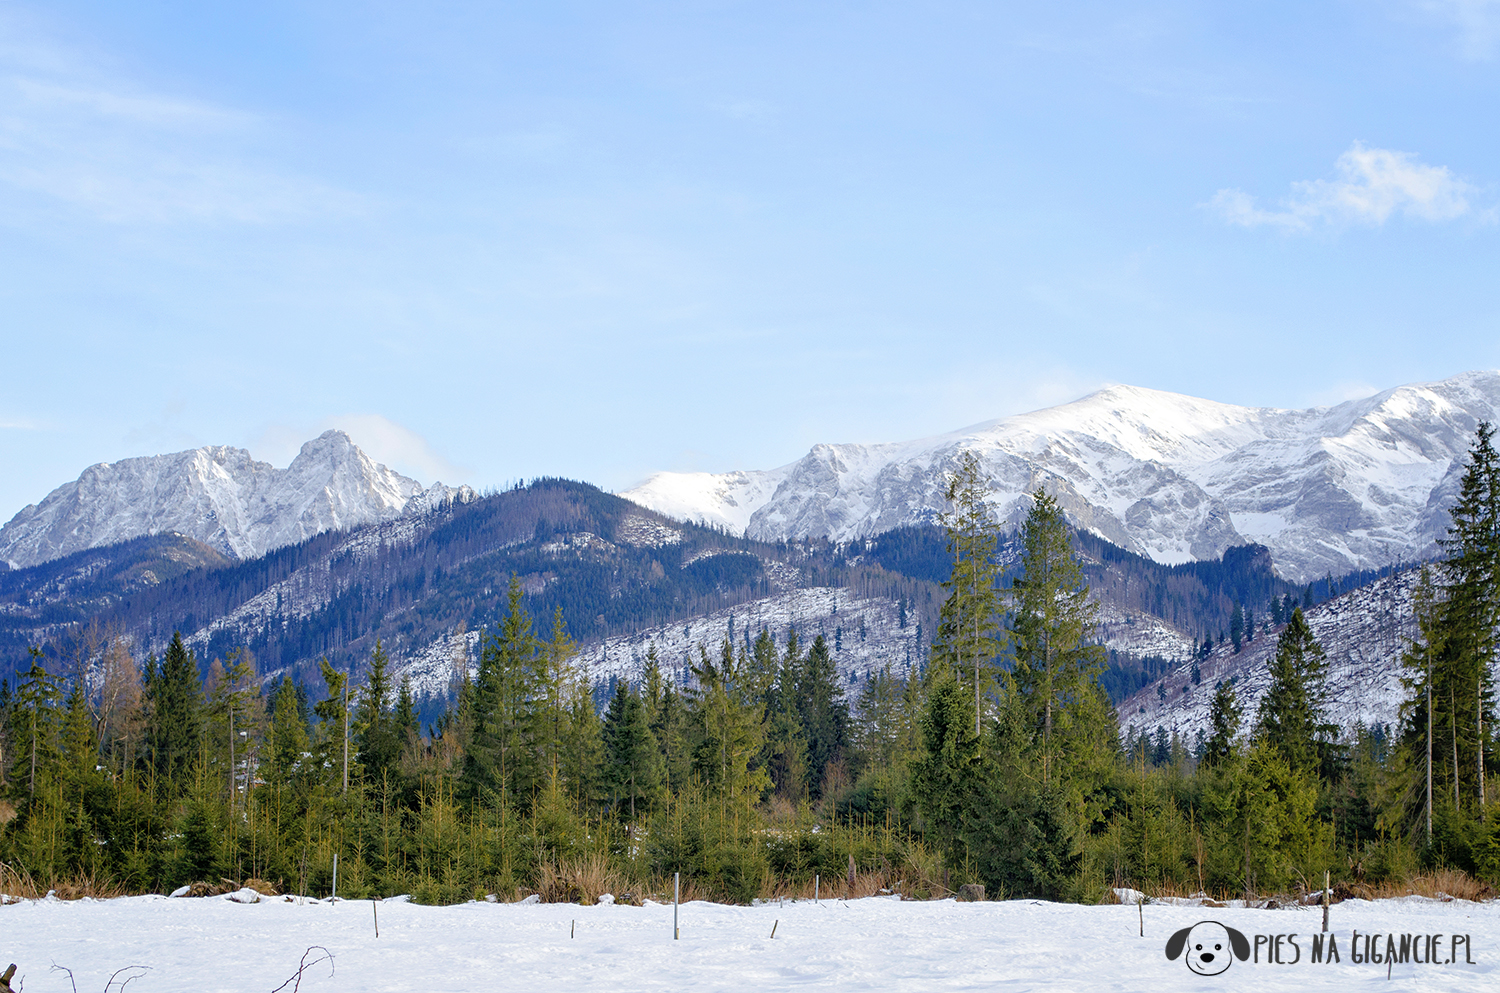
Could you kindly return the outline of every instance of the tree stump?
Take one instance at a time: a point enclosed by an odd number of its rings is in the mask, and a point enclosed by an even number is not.
[[[17,968],[16,964],[12,963],[0,977],[0,993],[14,993],[9,981],[14,975]]]
[[[985,885],[976,883],[962,884],[959,889],[957,899],[962,902],[981,902],[985,901]]]

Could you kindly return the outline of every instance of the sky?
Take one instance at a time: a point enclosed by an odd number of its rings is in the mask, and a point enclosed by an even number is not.
[[[1500,0],[1346,0],[1286,2],[673,2],[109,2],[0,0],[0,521],[96,463],[215,444],[240,446],[280,467],[322,429],[341,427],[375,457],[418,479],[490,487],[555,474],[624,490],[657,470],[767,469],[797,459],[815,442],[880,442],[926,436],[1125,383],[1255,406],[1306,407],[1500,364]]]

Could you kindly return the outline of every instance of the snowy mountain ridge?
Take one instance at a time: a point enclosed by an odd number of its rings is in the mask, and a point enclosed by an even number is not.
[[[846,541],[933,519],[943,510],[945,477],[965,450],[977,453],[994,484],[992,506],[1003,522],[1022,520],[1034,493],[1042,487],[1059,499],[1074,524],[1168,565],[1219,556],[1227,547],[1256,541],[1271,548],[1278,572],[1296,582],[1428,555],[1448,524],[1447,516],[1477,423],[1500,414],[1500,371],[1477,371],[1433,383],[1405,385],[1334,406],[1298,410],[1246,407],[1131,386],[1113,386],[1068,404],[991,421],[930,438],[890,444],[818,444],[796,462],[771,470],[722,473],[660,473],[620,495],[671,517],[714,524],[762,541],[820,536]]]
[[[469,501],[475,494],[467,487],[452,488],[438,483],[429,488],[370,459],[343,431],[331,430],[304,445],[286,470],[255,460],[247,450],[224,446],[209,446],[172,454],[128,459],[89,467],[74,481],[60,486],[39,503],[25,507],[0,529],[0,559],[20,569],[79,551],[145,535],[176,531],[239,559],[249,559],[328,530],[344,529],[424,512],[451,501]]]

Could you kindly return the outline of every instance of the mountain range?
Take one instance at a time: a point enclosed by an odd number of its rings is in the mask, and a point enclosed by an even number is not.
[[[0,529],[0,559],[16,569],[31,566],[86,549],[105,546],[150,534],[178,533],[201,542],[228,556],[249,559],[329,530],[341,530],[427,511],[446,502],[471,500],[475,494],[467,487],[451,488],[438,483],[429,488],[370,459],[343,431],[331,430],[304,445],[287,469],[278,469],[237,447],[209,446],[173,454],[128,459],[91,466],[74,481],[56,488],[38,504],[27,506]]]
[[[1015,524],[1025,517],[1033,494],[1043,487],[1060,501],[1073,524],[1130,550],[1167,564],[1215,558],[1232,546],[1256,543],[1269,547],[1278,573],[1298,582],[1430,556],[1448,524],[1447,516],[1476,426],[1500,413],[1500,372],[1478,370],[1433,383],[1405,385],[1333,406],[1296,410],[1238,406],[1130,386],[1113,386],[1068,404],[991,421],[936,437],[888,444],[817,444],[799,460],[771,470],[718,473],[659,473],[621,495],[676,519],[707,522],[762,541],[821,536],[844,542],[904,525],[935,522],[943,510],[946,476],[966,450],[977,453],[993,484],[991,503],[1000,520]]]
[[[91,630],[125,636],[143,659],[180,631],[204,662],[248,648],[268,679],[285,672],[315,683],[318,658],[358,672],[378,638],[429,708],[438,707],[459,668],[474,668],[481,632],[501,620],[509,577],[518,577],[539,627],[560,609],[595,682],[638,678],[650,649],[684,681],[702,648],[747,640],[760,630],[829,638],[841,677],[852,687],[888,664],[899,674],[921,659],[931,636],[950,562],[938,521],[945,473],[964,450],[976,451],[994,476],[993,505],[1007,523],[1019,521],[1039,487],[1058,495],[1078,531],[1077,547],[1100,611],[1099,636],[1111,653],[1104,681],[1127,727],[1190,729],[1205,720],[1205,685],[1236,675],[1253,701],[1273,637],[1257,637],[1239,654],[1223,641],[1236,603],[1263,630],[1270,599],[1301,598],[1337,669],[1339,721],[1390,721],[1398,701],[1399,625],[1409,625],[1408,584],[1391,566],[1432,554],[1477,424],[1500,408],[1500,373],[1482,372],[1396,389],[1333,407],[1299,411],[1239,407],[1128,387],[1113,387],[1073,403],[919,441],[886,445],[818,445],[799,462],[761,473],[661,474],[621,496],[567,480],[541,480],[495,494],[416,482],[374,462],[340,431],[309,441],[287,469],[277,469],[239,449],[216,447],[94,466],[0,528],[0,639],[0,656],[20,667],[28,645],[46,644],[61,668],[87,655]],[[1218,642],[1193,684],[1188,662],[1206,638]],[[1016,558],[1013,536],[1001,555]]]

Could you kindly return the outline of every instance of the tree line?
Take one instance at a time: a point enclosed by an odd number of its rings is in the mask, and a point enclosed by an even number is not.
[[[1432,568],[1418,606],[1419,634],[1403,660],[1408,698],[1399,727],[1341,731],[1326,718],[1327,659],[1296,603],[1285,603],[1266,694],[1253,714],[1244,713],[1233,681],[1217,685],[1207,734],[1190,744],[1160,733],[1123,740],[1100,678],[1106,662],[1078,543],[1055,499],[1038,491],[1006,566],[978,460],[963,458],[950,479],[945,532],[950,572],[927,659],[907,677],[899,659],[855,688],[839,681],[828,641],[760,632],[750,643],[702,645],[686,677],[649,654],[643,677],[600,691],[581,670],[561,608],[539,629],[519,578],[509,579],[501,622],[484,630],[474,666],[457,638],[444,710],[424,727],[409,683],[392,684],[385,648],[376,641],[359,681],[325,659],[318,688],[286,678],[263,687],[250,651],[226,652],[204,676],[182,638],[138,668],[121,639],[103,642],[89,667],[59,678],[34,648],[29,670],[0,690],[0,860],[44,886],[70,880],[126,891],[164,890],[194,881],[256,877],[311,895],[330,891],[335,854],[343,896],[408,894],[433,903],[536,891],[558,899],[589,899],[603,888],[653,894],[677,871],[698,894],[736,901],[804,888],[815,875],[848,893],[884,888],[917,897],[947,895],[963,881],[983,882],[993,895],[1100,901],[1116,886],[1243,895],[1317,888],[1326,872],[1348,883],[1374,883],[1445,865],[1500,882],[1500,825],[1485,777],[1494,760],[1493,671],[1500,606],[1500,469],[1485,424],[1471,452],[1442,561]]]

